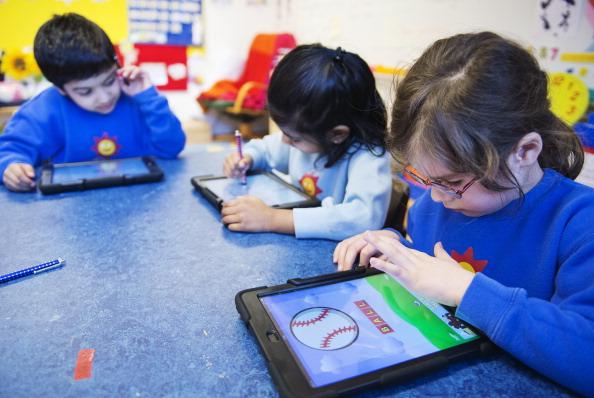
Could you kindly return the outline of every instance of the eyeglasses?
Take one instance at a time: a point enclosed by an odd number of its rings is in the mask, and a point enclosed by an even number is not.
[[[453,196],[458,199],[461,199],[464,192],[470,188],[477,180],[476,177],[467,183],[460,189],[458,189],[436,181],[424,176],[414,168],[410,165],[405,167],[404,172],[408,175],[415,181],[428,187],[432,187],[437,189],[442,192]]]

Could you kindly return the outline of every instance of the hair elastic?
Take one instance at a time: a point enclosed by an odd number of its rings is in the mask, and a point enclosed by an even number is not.
[[[343,59],[344,50],[339,46],[335,51],[334,61],[337,62],[342,63]]]

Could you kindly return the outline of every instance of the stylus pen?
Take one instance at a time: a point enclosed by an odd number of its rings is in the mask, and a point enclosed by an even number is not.
[[[242,141],[242,139],[241,134],[239,130],[235,130],[235,137],[238,153],[240,160],[243,160]],[[245,185],[247,182],[246,172],[244,171],[241,178],[241,184]]]
[[[22,278],[39,273],[61,267],[65,264],[65,259],[59,258],[54,260],[21,270],[0,276],[0,284],[6,283],[14,280]]]

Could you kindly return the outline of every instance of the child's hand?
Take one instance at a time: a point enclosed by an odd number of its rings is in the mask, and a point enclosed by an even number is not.
[[[152,84],[146,71],[144,71],[137,66],[127,66],[119,69],[117,72],[119,83],[122,91],[128,95],[131,96],[135,95],[147,89],[152,86]]]
[[[377,230],[375,231],[370,231],[356,235],[340,242],[336,247],[333,254],[333,262],[337,264],[339,272],[340,271],[350,270],[355,261],[359,256],[359,265],[364,266],[368,266],[371,257],[375,257],[381,254],[376,248],[365,240],[365,235],[367,233],[379,236],[384,236],[390,239],[399,240],[399,236],[391,230]]]
[[[222,221],[230,230],[235,231],[263,232],[272,230],[271,222],[274,216],[274,209],[268,206],[261,200],[254,196],[241,196],[224,204],[221,212],[222,216]]]
[[[36,185],[35,180],[35,172],[32,165],[24,163],[11,163],[5,170],[3,176],[3,182],[7,189],[14,191],[18,191],[22,192],[26,191],[30,191],[34,189]]]
[[[407,288],[428,298],[449,306],[458,306],[474,277],[473,273],[463,268],[453,259],[447,253],[440,242],[436,243],[434,249],[435,257],[419,251],[408,248],[398,241],[382,236],[371,234],[365,234],[365,240],[377,250],[385,255],[387,259],[372,258],[370,262],[371,266],[381,270],[393,276]]]
[[[225,176],[235,178],[241,178],[247,171],[251,166],[253,161],[251,155],[245,155],[241,160],[238,153],[234,152],[227,156],[224,161],[223,170]]]

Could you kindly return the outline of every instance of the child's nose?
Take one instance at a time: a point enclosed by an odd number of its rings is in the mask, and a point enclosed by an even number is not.
[[[112,95],[111,94],[108,90],[102,89],[100,90],[98,90],[98,102],[103,103],[105,103],[111,100]]]
[[[431,197],[434,202],[443,203],[450,202],[448,201],[452,200],[452,196],[447,194],[440,190],[434,187],[431,187]]]

